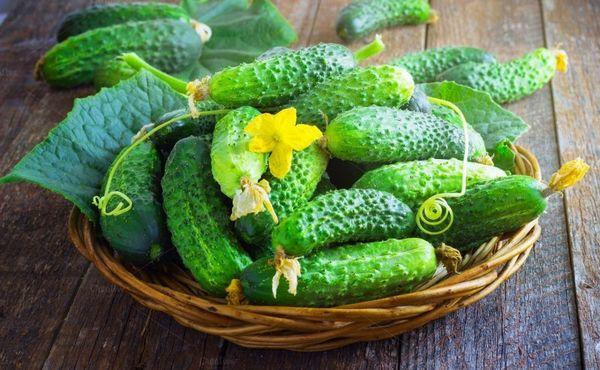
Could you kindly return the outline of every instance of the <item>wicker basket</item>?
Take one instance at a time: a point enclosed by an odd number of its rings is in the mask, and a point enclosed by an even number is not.
[[[70,238],[80,252],[93,263],[107,280],[129,293],[132,297],[145,306],[168,314],[183,325],[205,333],[217,335],[245,347],[286,349],[298,351],[321,351],[340,347],[355,342],[377,340],[392,337],[424,325],[429,322],[477,301],[489,294],[518,270],[525,261],[540,235],[540,228],[536,220],[522,227],[514,233],[494,238],[463,258],[459,274],[449,276],[441,265],[432,279],[422,285],[414,292],[366,302],[332,308],[316,308],[257,306],[249,305],[235,306],[227,305],[225,301],[208,296],[189,273],[176,265],[162,264],[151,269],[144,269],[122,264],[102,238],[97,237],[92,224],[75,208],[71,214],[68,226]],[[514,147],[517,157],[517,172],[540,179],[540,169],[536,158],[524,148]]]

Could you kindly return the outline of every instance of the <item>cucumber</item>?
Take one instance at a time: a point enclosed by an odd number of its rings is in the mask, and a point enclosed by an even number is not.
[[[226,295],[225,289],[233,278],[238,277],[244,268],[251,263],[250,257],[239,245],[237,239],[229,226],[228,209],[222,200],[218,186],[212,178],[210,163],[210,141],[197,137],[189,137],[179,141],[173,149],[165,165],[165,172],[162,182],[164,205],[168,226],[172,236],[172,240],[184,264],[206,292],[219,298]]]
[[[303,151],[294,153],[290,172],[282,179],[277,179],[269,173],[266,178],[270,185],[271,189],[269,196],[273,207],[279,219],[283,219],[299,207],[307,203],[314,193],[324,174],[328,161],[328,156],[317,144],[313,144]],[[235,224],[235,228],[242,240],[254,247],[254,255],[259,256],[271,254],[270,241],[271,231],[275,225],[272,218],[267,211],[256,214],[251,214],[238,219]]]
[[[415,225],[414,214],[408,206],[389,193],[368,189],[347,189],[333,191],[317,197],[285,218],[272,231],[272,245],[275,251],[281,249],[289,256],[303,256],[321,248],[329,246],[335,243],[341,243],[353,241],[369,241],[384,240],[390,238],[401,238],[411,234]]]
[[[328,149],[333,157],[354,162],[371,163],[391,163],[401,161],[421,160],[432,158],[444,159],[455,158],[462,159],[464,155],[464,133],[462,129],[430,114],[419,112],[402,110],[386,107],[371,106],[355,108],[341,114],[328,125],[325,134]],[[483,140],[480,135],[476,134],[477,140],[470,140],[469,147],[469,160],[484,161],[487,156]]]
[[[402,68],[390,66],[371,66],[363,68],[357,68],[345,74],[330,79],[318,85],[309,91],[293,100],[289,105],[297,109],[299,122],[317,125],[322,129],[326,126],[326,121],[334,119],[337,115],[354,107],[376,105],[394,107],[401,107],[407,104],[413,93],[414,85],[412,78],[408,72]]]
[[[189,17],[185,11],[180,7],[175,5],[163,3],[154,3],[105,4],[99,4],[80,10],[70,13],[63,19],[57,33],[57,40],[60,42],[72,36],[80,34],[93,29],[115,25],[131,21],[140,21],[160,19],[172,19],[189,21]]]
[[[392,239],[383,241],[343,246],[337,248],[325,249],[302,259],[301,275],[298,279],[298,290],[296,296],[288,293],[288,283],[284,281],[278,287],[276,299],[273,295],[271,282],[276,270],[268,258],[259,259],[245,269],[240,278],[243,294],[252,304],[316,307],[327,307],[354,303],[381,298],[411,291],[420,283],[430,278],[435,273],[437,266],[435,251],[431,244],[421,239],[412,238],[400,240]]]
[[[325,172],[321,178],[321,179],[317,185],[313,194],[313,197],[325,194],[329,192],[337,189],[335,185],[331,182],[329,175]]]
[[[426,113],[431,113],[433,108],[431,103],[429,101],[427,96],[419,85],[416,85],[413,93],[410,99],[407,104],[402,108],[404,109]]]
[[[259,115],[259,111],[251,107],[242,107],[230,112],[218,121],[214,129],[211,153],[212,172],[215,179],[220,186],[221,192],[232,199],[237,190],[241,189],[241,180],[246,177],[254,183],[258,182],[267,167],[267,156],[263,153],[255,153],[248,150],[248,146],[252,136],[243,131],[251,119]]]
[[[532,52],[506,63],[479,63],[471,62],[460,65],[446,71],[438,76],[438,81],[449,80],[489,93],[497,103],[507,103],[515,101],[532,94],[550,81],[557,71],[565,72],[567,67],[567,57],[564,51],[540,48]]]
[[[96,29],[71,37],[53,47],[38,62],[36,66],[36,75],[42,78],[52,86],[66,88],[92,82],[96,70],[105,63],[125,52],[133,52],[137,53],[148,62],[158,68],[168,73],[176,72],[184,69],[198,60],[202,49],[202,43],[199,35],[190,24],[181,21],[164,19],[148,21],[132,22]]]
[[[435,13],[431,10],[427,0],[354,0],[341,11],[337,22],[336,29],[338,36],[345,41],[350,41],[367,36],[377,30],[388,27],[400,25],[414,25],[424,23],[431,19],[435,19]]]
[[[401,162],[385,166],[366,172],[352,187],[357,188],[374,189],[391,193],[414,210],[427,199],[436,194],[443,193],[460,192],[462,185],[462,177],[463,161],[455,159],[430,159],[422,161]],[[467,162],[467,187],[477,183],[505,176],[505,172],[498,168],[477,163]]]
[[[496,61],[493,55],[486,51],[478,48],[458,46],[460,47],[441,47],[408,54],[392,60],[387,64],[403,67],[411,74],[416,83],[422,83],[435,82],[438,75],[447,70],[454,67],[468,62],[487,63],[495,63]]]
[[[291,52],[293,52],[293,50],[289,48],[281,46],[276,46],[264,52],[255,59],[258,61],[260,61],[268,59],[273,57]]]
[[[131,67],[126,62],[116,59],[112,59],[101,66],[97,69],[94,75],[93,82],[94,86],[99,89],[103,87],[111,87],[117,84],[121,81],[132,77],[137,71]]]
[[[150,142],[143,142],[129,153],[115,171],[110,186],[110,191],[119,191],[126,194],[132,200],[132,208],[127,212],[117,215],[110,215],[100,214],[100,225],[104,236],[109,243],[122,257],[125,261],[137,264],[144,264],[158,260],[163,255],[170,244],[165,219],[160,200],[160,190],[159,181],[161,174],[161,159],[157,150]],[[123,200],[115,196],[108,201],[106,209],[113,210]],[[112,165],[104,180],[102,192],[104,192],[107,184],[108,174],[112,168]]]

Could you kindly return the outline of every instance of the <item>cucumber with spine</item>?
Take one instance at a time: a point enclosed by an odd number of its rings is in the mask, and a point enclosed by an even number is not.
[[[302,274],[298,279],[298,290],[296,296],[288,293],[288,283],[284,281],[279,285],[276,297],[273,297],[271,281],[276,271],[268,258],[259,259],[245,269],[240,278],[243,294],[252,304],[318,307],[327,307],[354,303],[381,298],[411,291],[420,283],[430,278],[436,272],[437,262],[435,251],[431,244],[421,239],[412,238],[400,240],[392,239],[382,241],[343,246],[319,251],[302,259]]]
[[[237,278],[244,268],[251,263],[251,257],[242,249],[229,226],[228,209],[224,203],[217,185],[212,178],[210,160],[210,141],[199,137],[189,137],[179,141],[172,150],[165,166],[165,172],[162,182],[164,208],[167,215],[167,223],[172,236],[172,240],[184,264],[203,288],[210,294],[217,297],[225,296],[225,289],[233,278]]]
[[[377,30],[389,27],[401,25],[414,25],[436,20],[435,12],[431,10],[427,0],[353,0],[341,11],[336,25],[337,35],[345,41],[349,41],[364,37]]]
[[[57,34],[57,40],[60,42],[68,38],[85,32],[93,29],[110,26],[132,21],[142,21],[160,19],[169,19],[189,21],[189,15],[180,7],[172,4],[152,3],[102,4],[93,5],[87,8],[75,11],[66,15],[62,21]]]
[[[414,85],[412,78],[408,72],[402,68],[382,65],[362,68],[356,68],[345,74],[327,80],[291,101],[288,105],[297,108],[299,122],[316,125],[323,129],[326,123],[326,119],[332,120],[339,114],[355,107],[375,105],[394,107],[401,107],[407,104],[413,93]]]
[[[387,64],[403,67],[410,73],[417,84],[431,82],[435,82],[439,74],[451,68],[468,62],[487,63],[495,63],[496,61],[493,55],[482,49],[471,47],[461,47],[442,47],[406,54],[401,57],[392,60]]]
[[[444,159],[455,158],[462,159],[464,155],[464,133],[462,129],[430,114],[419,112],[402,110],[386,107],[371,106],[355,108],[341,114],[328,125],[325,134],[328,149],[332,156],[340,159],[363,163],[391,163],[401,161],[421,160],[432,158]],[[477,139],[469,141],[469,160],[485,161],[487,157],[484,142],[480,135],[475,133],[468,136]]]
[[[133,52],[137,53],[148,62],[158,68],[168,73],[176,72],[185,68],[197,61],[201,54],[202,44],[200,37],[190,24],[176,20],[163,19],[148,21],[132,22],[91,30],[79,35],[73,36],[51,48],[36,64],[36,75],[44,79],[51,86],[64,88],[71,87],[92,82],[94,75],[99,67],[118,56],[124,52]]]
[[[275,211],[279,219],[283,219],[296,209],[307,203],[314,193],[324,174],[328,161],[328,156],[317,144],[313,144],[303,151],[294,153],[291,169],[283,179],[277,179],[269,173],[265,178],[269,182],[271,189],[269,197]],[[235,227],[238,234],[245,242],[253,246],[253,256],[263,256],[272,254],[270,242],[271,231],[275,225],[273,220],[268,211],[244,216],[235,222]]]
[[[315,198],[289,215],[274,228],[272,234],[272,245],[275,252],[281,248],[287,256],[304,256],[314,251],[334,244],[355,241],[372,241],[406,237],[413,231],[415,224],[414,214],[408,206],[389,193],[370,189],[346,189],[332,191]]]
[[[414,210],[427,199],[436,194],[445,193],[460,192],[462,185],[462,179],[463,161],[455,159],[430,159],[422,161],[401,162],[385,166],[366,172],[352,187],[357,188],[363,188],[374,189],[391,193]],[[506,176],[505,172],[495,167],[476,163],[468,162],[466,182],[468,187],[480,182]]]
[[[551,80],[557,71],[566,72],[567,68],[567,54],[561,50],[551,50],[544,48],[540,48],[521,57],[505,63],[481,63],[469,62],[447,70],[438,76],[439,81],[448,80],[480,90],[488,92],[496,102],[501,103],[513,102],[534,93]]]
[[[109,191],[119,191],[127,195],[132,200],[132,209],[120,215],[100,215],[100,225],[104,236],[110,244],[126,261],[138,264],[143,264],[158,261],[170,245],[169,237],[160,200],[160,188],[159,183],[162,169],[160,156],[154,145],[145,141],[132,150],[123,160],[114,173]],[[122,199],[118,197],[114,197],[109,201],[106,209],[110,211],[114,209]],[[114,164],[109,168],[101,191],[104,192],[109,174]]]

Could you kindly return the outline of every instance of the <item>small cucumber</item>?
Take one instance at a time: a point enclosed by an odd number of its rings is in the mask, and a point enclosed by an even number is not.
[[[417,84],[422,83],[434,82],[439,74],[451,68],[468,62],[489,63],[496,63],[495,58],[488,52],[479,48],[469,47],[441,47],[408,54],[390,61],[389,64],[399,66],[404,68],[410,73]]]
[[[241,188],[241,180],[245,177],[255,184],[267,169],[267,156],[263,153],[256,153],[249,151],[248,146],[252,137],[243,130],[250,120],[261,113],[252,107],[242,107],[230,112],[218,121],[214,129],[211,153],[212,172],[215,179],[220,186],[223,193],[232,199],[237,190]]]
[[[251,259],[246,252],[242,250],[229,226],[228,209],[222,200],[218,186],[214,181],[211,174],[209,141],[198,137],[188,137],[178,142],[173,149],[165,165],[165,172],[162,182],[164,205],[169,229],[172,235],[172,240],[184,264],[188,268],[204,290],[215,297],[223,297],[226,293],[225,289],[233,278],[237,278],[245,267],[251,263]]]
[[[272,245],[274,250],[283,249],[286,255],[293,256],[301,256],[309,254],[313,251],[333,244],[354,241],[371,241],[405,237],[411,233],[415,225],[414,214],[408,206],[389,193],[368,189],[347,189],[333,191],[317,197],[285,218],[272,231]]]
[[[110,26],[132,21],[140,21],[160,19],[171,19],[189,21],[189,17],[185,11],[180,7],[175,5],[163,3],[149,2],[151,3],[103,4],[99,4],[67,14],[62,21],[57,34],[57,40],[60,42],[72,36],[80,34],[93,29]]]
[[[277,179],[269,173],[266,178],[270,185],[271,189],[269,197],[273,207],[279,219],[283,219],[299,207],[307,203],[315,191],[322,178],[328,163],[328,156],[317,144],[313,144],[303,151],[294,153],[291,169],[283,179]],[[238,219],[235,224],[238,234],[245,242],[254,246],[254,255],[260,256],[271,254],[270,237],[272,229],[275,225],[271,216],[266,211],[258,214],[251,214]]]
[[[383,28],[401,25],[412,25],[421,24],[435,19],[435,13],[431,10],[427,0],[353,0],[341,11],[337,22],[336,29],[338,36],[345,41],[349,41],[364,37],[375,31]]]
[[[111,87],[117,84],[121,81],[131,77],[138,72],[125,62],[117,59],[112,59],[101,66],[95,71],[93,82],[94,86],[99,89],[103,87]]]
[[[421,160],[432,158],[444,159],[455,158],[462,159],[464,155],[464,133],[462,129],[430,114],[412,111],[407,111],[386,107],[371,106],[355,108],[341,114],[328,125],[325,134],[328,149],[333,156],[340,159],[356,162],[371,163],[391,163],[401,161]],[[477,141],[470,140],[469,147],[469,159],[482,162],[487,156],[483,139],[477,134]]]
[[[414,210],[427,199],[435,194],[457,192],[461,191],[463,162],[456,159],[431,159],[422,161],[401,162],[385,166],[366,172],[352,187],[357,188],[363,188],[374,189],[391,193]],[[505,172],[495,167],[475,163],[467,162],[467,186],[469,187],[476,183],[485,181],[505,176]]]
[[[298,279],[298,288],[296,296],[288,293],[288,283],[282,280],[278,288],[276,298],[273,296],[271,283],[276,270],[268,258],[258,260],[246,268],[240,278],[244,296],[253,304],[317,307],[327,307],[348,304],[376,299],[412,291],[417,285],[433,276],[438,265],[435,251],[431,244],[421,239],[412,238],[400,240],[393,239],[382,241],[344,246],[322,250],[302,259],[301,275]]]
[[[155,147],[150,142],[144,142],[132,150],[114,172],[110,187],[110,191],[119,191],[126,194],[132,200],[132,209],[120,215],[100,215],[100,225],[104,236],[110,244],[126,261],[138,264],[143,264],[158,260],[170,244],[169,237],[160,200],[160,189],[159,182],[161,174],[161,158]],[[123,200],[114,196],[108,202],[106,209],[111,211]],[[105,178],[102,191],[104,192],[112,165]]]
[[[413,93],[414,85],[412,78],[408,72],[402,68],[390,66],[371,66],[363,68],[357,68],[345,74],[330,79],[318,85],[306,93],[298,97],[288,104],[297,109],[299,122],[316,125],[321,128],[325,127],[327,119],[332,120],[339,114],[354,107],[376,105],[394,107],[401,107],[407,104]]]
[[[560,50],[551,50],[544,48],[540,48],[532,52],[506,63],[479,63],[471,62],[460,65],[446,71],[438,76],[439,81],[447,80],[456,82],[489,93],[497,103],[507,103],[515,101],[532,94],[550,81],[557,71],[565,72],[567,67],[567,57],[565,52]]]

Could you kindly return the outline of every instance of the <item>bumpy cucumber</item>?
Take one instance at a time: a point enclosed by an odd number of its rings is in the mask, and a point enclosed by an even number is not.
[[[289,52],[293,52],[293,50],[289,48],[281,46],[276,46],[270,49],[269,49],[257,57],[256,58],[257,61],[265,60],[275,56],[281,55]]]
[[[418,52],[410,53],[398,58],[391,60],[389,64],[402,67],[409,71],[414,79],[415,83],[421,83],[434,82],[439,74],[458,65],[469,62],[488,63],[496,63],[494,56],[482,49],[471,47],[441,47]]]
[[[143,142],[131,151],[117,168],[114,173],[110,187],[110,191],[119,191],[127,195],[132,200],[132,209],[125,213],[118,215],[100,215],[100,225],[104,236],[113,248],[128,262],[142,264],[158,260],[170,244],[161,203],[159,180],[161,173],[161,161],[158,151],[151,143]],[[107,210],[112,210],[123,200],[118,197],[113,197],[108,201]],[[104,181],[103,192],[112,165]]]
[[[327,307],[376,299],[411,291],[421,282],[431,277],[436,272],[437,262],[434,248],[427,242],[421,239],[412,238],[400,240],[392,239],[383,241],[351,245],[322,250],[302,259],[301,270],[302,275],[298,279],[298,288],[296,296],[288,293],[288,283],[282,279],[275,298],[272,293],[271,282],[276,270],[267,258],[263,258],[248,266],[240,276],[243,293],[253,304],[273,305]]]
[[[203,288],[211,295],[221,297],[226,294],[225,290],[232,278],[236,278],[251,261],[250,257],[240,247],[229,225],[228,209],[222,201],[220,192],[211,175],[210,154],[210,141],[197,137],[188,137],[178,142],[173,149],[165,165],[165,172],[162,182],[164,205],[169,229],[171,233],[173,242],[183,262]]]
[[[230,112],[218,121],[214,129],[211,151],[211,159],[213,175],[224,194],[231,198],[235,195],[236,191],[241,189],[241,180],[246,177],[253,183],[257,182],[266,170],[267,156],[263,153],[255,153],[248,150],[248,146],[251,138],[244,130],[250,120],[261,113],[252,107],[242,107]]]
[[[211,77],[208,88],[210,97],[217,102],[225,106],[236,107],[247,105],[257,107],[267,107],[285,104],[293,97],[312,88],[317,84],[333,76],[341,74],[355,67],[356,61],[352,52],[344,46],[335,44],[320,44],[294,51],[272,55],[266,58],[228,68],[216,73]]]
[[[328,149],[334,157],[355,162],[372,163],[391,163],[401,161],[419,160],[432,158],[445,159],[454,158],[463,159],[465,146],[463,129],[430,114],[412,111],[407,111],[386,107],[371,106],[355,108],[341,114],[328,125],[325,134]],[[474,160],[482,160],[487,156],[482,137],[478,134],[478,140],[469,144],[469,159]]]
[[[291,169],[283,179],[278,179],[269,174],[265,177],[271,186],[270,200],[279,219],[283,219],[299,207],[303,205],[311,198],[325,171],[328,161],[328,156],[317,144],[313,144],[303,151],[294,153]],[[258,214],[251,214],[243,217],[236,221],[235,226],[238,233],[244,241],[256,247],[254,251],[257,256],[272,253],[270,246],[270,235],[275,224],[268,212],[262,212]]]
[[[501,103],[513,102],[531,94],[540,89],[554,76],[557,70],[566,72],[566,55],[563,51],[540,48],[532,52],[506,63],[480,63],[470,62],[450,69],[438,76],[438,80],[450,80],[489,93],[496,102]]]
[[[460,250],[467,250],[503,233],[513,231],[536,218],[546,209],[547,201],[542,193],[546,186],[531,177],[519,175],[511,175],[476,184],[467,190],[463,196],[456,198],[447,198],[446,200],[454,215],[454,221],[448,230],[439,235],[429,235],[419,230],[418,235],[438,246],[442,242]]]
[[[323,128],[327,119],[332,120],[339,114],[354,107],[376,105],[394,107],[402,107],[408,102],[413,93],[414,85],[412,78],[408,72],[400,67],[386,66],[373,66],[362,68],[357,68],[345,74],[330,79],[318,85],[306,93],[293,100],[289,105],[297,108],[299,122],[313,124]]]
[[[431,159],[422,161],[401,162],[385,166],[366,172],[352,187],[374,189],[391,193],[405,203],[414,210],[431,196],[441,193],[459,192],[461,190],[463,161],[455,159]],[[475,163],[467,162],[467,186],[469,187],[476,183],[485,181],[505,176],[505,172],[495,167]]]
[[[354,241],[365,241],[382,240],[390,238],[401,238],[410,234],[415,226],[414,214],[408,206],[389,193],[368,189],[347,189],[333,191],[317,197],[291,214],[277,225],[272,231],[272,245],[275,250],[282,248],[286,255],[297,256],[303,256],[313,251],[333,244]]]
[[[99,89],[103,87],[110,87],[115,85],[121,81],[132,77],[137,71],[131,67],[125,62],[117,59],[113,59],[105,63],[96,70],[93,81],[94,86]]]
[[[57,87],[70,87],[91,82],[97,69],[105,63],[125,52],[135,52],[151,64],[168,73],[179,71],[184,69],[197,60],[201,54],[202,44],[200,37],[191,25],[182,21],[164,19],[148,21],[132,22],[91,30],[82,34],[71,37],[53,47],[38,63],[36,67],[36,73],[51,85]]]
[[[388,27],[400,25],[411,25],[425,23],[433,16],[427,0],[353,0],[350,4],[345,7],[341,12],[337,22],[336,28],[338,36],[344,40],[349,41],[364,37],[377,30]]]
[[[60,26],[57,34],[57,38],[59,42],[64,40],[72,36],[80,34],[93,29],[110,26],[132,21],[141,21],[159,19],[180,19],[188,22],[189,17],[185,11],[180,7],[175,5],[163,3],[154,3],[107,4],[99,4],[80,10],[71,13],[65,16]]]

